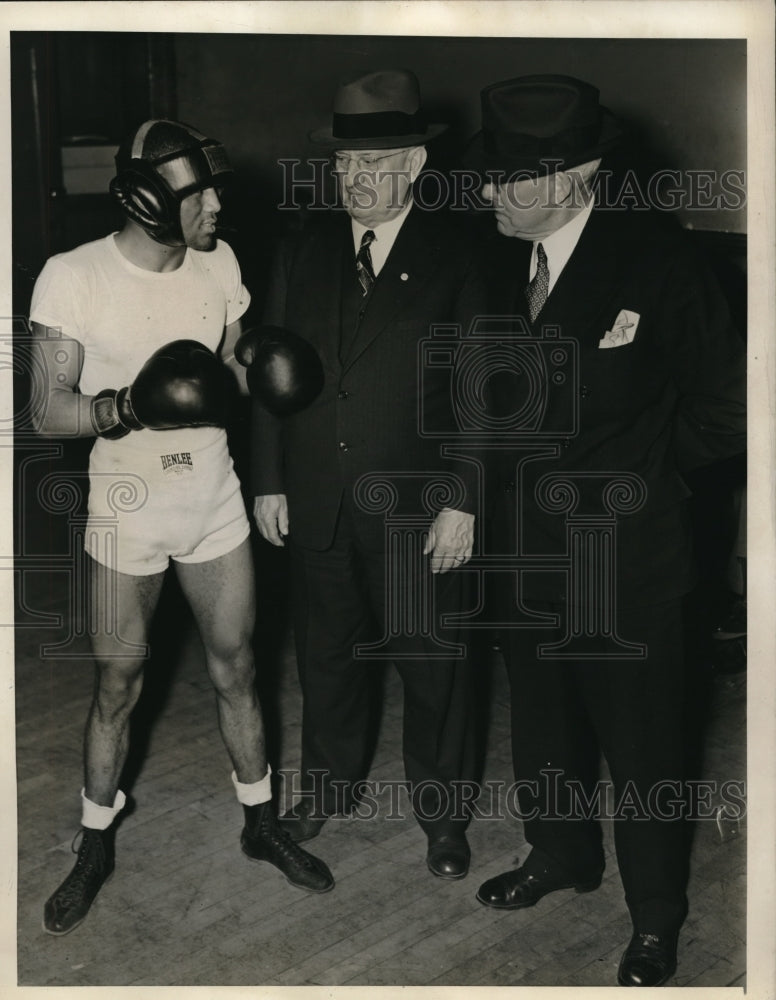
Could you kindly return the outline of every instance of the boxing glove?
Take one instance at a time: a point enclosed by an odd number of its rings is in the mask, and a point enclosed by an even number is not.
[[[269,412],[279,416],[287,416],[302,410],[318,396],[324,384],[323,368],[318,354],[310,343],[291,331],[279,327],[263,326],[245,331],[235,345],[235,356],[240,364],[247,368],[247,381],[252,397],[260,402]]]
[[[154,353],[144,365],[131,386],[116,390],[103,390],[92,399],[91,420],[97,435],[111,439],[121,438],[131,431],[145,428],[159,430],[201,426],[224,426],[226,414],[226,386],[224,369],[217,356],[201,343],[191,340],[178,340],[166,345]]]

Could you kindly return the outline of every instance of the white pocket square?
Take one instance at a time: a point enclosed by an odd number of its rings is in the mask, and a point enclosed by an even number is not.
[[[618,314],[611,330],[607,331],[604,336],[599,342],[599,349],[612,348],[621,346],[631,343],[635,336],[640,318],[639,314],[628,310],[621,310]]]

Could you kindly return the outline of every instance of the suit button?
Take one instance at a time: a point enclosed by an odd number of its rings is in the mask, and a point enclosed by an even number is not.
[[[581,385],[579,391],[580,396],[584,398],[589,396],[591,393],[590,387],[586,385]]]
[[[349,398],[349,392],[344,390],[342,390],[338,392],[338,399],[343,400],[345,400]]]
[[[505,484],[504,489],[505,493],[510,493],[514,492],[516,485],[515,481],[510,481]]]
[[[338,446],[340,451],[344,451],[342,452],[348,451],[348,446],[346,442],[339,442]]]
[[[571,442],[569,438],[563,438],[561,442],[563,448],[569,448],[571,444]]]

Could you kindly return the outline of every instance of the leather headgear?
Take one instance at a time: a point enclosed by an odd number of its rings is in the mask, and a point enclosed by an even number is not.
[[[120,147],[115,158],[117,174],[110,183],[110,190],[126,215],[156,241],[171,246],[179,246],[185,244],[180,221],[180,206],[184,198],[199,190],[222,185],[233,173],[224,148],[217,140],[208,138],[186,124],[161,119],[145,121]]]

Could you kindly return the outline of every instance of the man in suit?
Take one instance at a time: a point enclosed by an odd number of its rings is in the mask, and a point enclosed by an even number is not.
[[[474,466],[442,457],[438,440],[421,434],[419,412],[438,423],[450,410],[450,372],[442,367],[420,373],[420,347],[434,324],[457,324],[465,330],[484,303],[484,288],[468,241],[445,219],[413,204],[413,184],[426,160],[425,144],[445,128],[423,120],[417,79],[410,71],[371,72],[343,85],[336,94],[332,124],[311,133],[311,140],[332,153],[344,213],[335,211],[282,245],[268,292],[265,323],[285,326],[310,341],[321,356],[325,371],[324,390],[306,412],[281,421],[254,407],[252,487],[256,520],[263,537],[277,546],[290,540],[296,649],[304,702],[302,740],[302,800],[283,817],[284,828],[299,842],[317,835],[328,816],[351,811],[368,768],[372,722],[369,709],[372,659],[357,647],[377,638],[381,655],[394,660],[404,685],[403,755],[414,814],[428,837],[427,864],[434,876],[462,879],[468,871],[470,853],[465,833],[467,820],[455,783],[467,776],[467,672],[462,633],[441,625],[441,616],[461,610],[465,578],[459,569],[471,556],[477,476]],[[405,516],[428,532],[425,543],[413,555],[411,530],[387,556],[387,520]],[[430,599],[430,627],[416,627],[411,618]],[[427,486],[440,483],[443,507],[432,512]],[[368,510],[390,496],[386,518]]]
[[[511,627],[505,630],[505,656],[511,689],[513,761],[529,854],[521,866],[484,882],[476,898],[490,908],[517,909],[533,905],[548,892],[573,888],[583,893],[599,887],[605,863],[595,801],[600,750],[606,758],[614,787],[614,843],[634,933],[617,972],[620,985],[648,986],[666,983],[676,969],[677,936],[687,910],[682,748],[683,670],[681,606],[694,581],[683,474],[744,449],[744,360],[741,340],[732,328],[726,303],[708,273],[681,236],[646,214],[595,202],[595,172],[621,139],[620,125],[599,102],[596,88],[570,77],[545,75],[498,82],[482,92],[483,129],[471,146],[470,162],[486,179],[482,194],[492,202],[498,231],[491,244],[492,313],[518,316],[514,350],[525,357],[531,343],[544,345],[548,371],[564,376],[543,386],[541,444],[500,452],[494,537],[518,562],[517,572],[501,575]],[[503,366],[489,380],[493,403],[502,420],[524,408],[532,391],[516,366]],[[575,543],[573,570],[561,564]],[[529,557],[542,566],[530,573]]]

